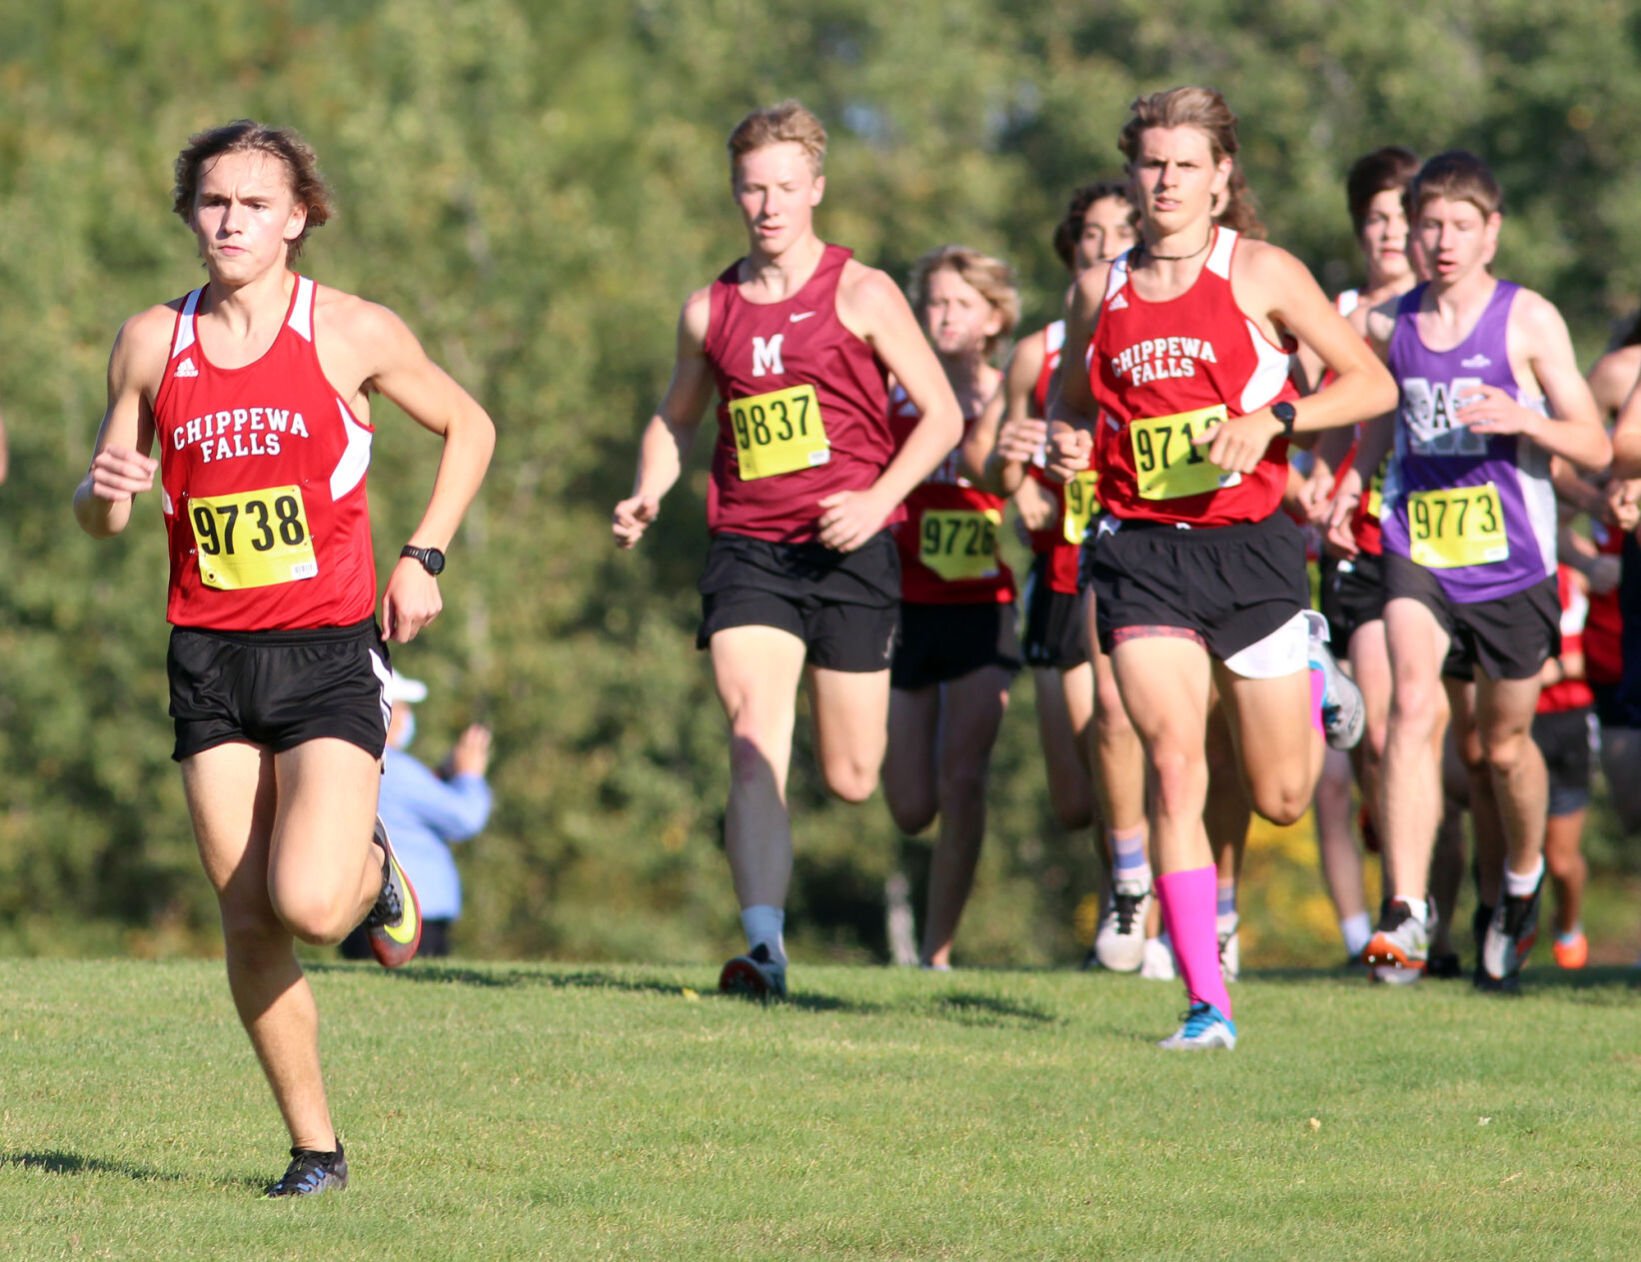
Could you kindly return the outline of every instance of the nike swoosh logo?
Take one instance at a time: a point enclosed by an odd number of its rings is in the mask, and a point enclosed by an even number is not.
[[[790,322],[796,323],[810,318],[818,313],[811,311],[804,313],[795,313],[790,316]]]

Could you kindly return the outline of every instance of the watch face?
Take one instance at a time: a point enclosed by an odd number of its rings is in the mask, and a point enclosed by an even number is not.
[[[445,557],[441,550],[431,548],[424,550],[423,563],[430,575],[438,576],[445,567]]]

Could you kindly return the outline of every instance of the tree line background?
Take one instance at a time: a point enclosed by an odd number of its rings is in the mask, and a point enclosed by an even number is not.
[[[833,136],[820,230],[898,277],[930,246],[959,240],[1012,260],[1021,274],[1027,330],[1054,317],[1066,283],[1048,239],[1071,187],[1120,170],[1114,137],[1135,94],[1190,81],[1221,87],[1242,119],[1243,161],[1273,238],[1302,256],[1331,291],[1359,280],[1341,184],[1351,159],[1380,144],[1473,148],[1494,164],[1508,196],[1501,270],[1562,304],[1588,363],[1641,288],[1641,14],[1621,0],[1337,5],[1320,0],[1047,0],[1022,8],[1002,1],[562,0],[223,0],[213,6],[2,0],[0,21],[0,404],[11,436],[12,468],[0,501],[0,952],[216,951],[215,905],[197,867],[166,719],[163,531],[152,496],[121,540],[100,545],[79,533],[68,507],[103,409],[106,354],[121,319],[200,283],[190,232],[169,213],[172,160],[191,132],[239,116],[295,126],[316,146],[341,211],[308,245],[306,271],[395,308],[496,419],[501,437],[489,482],[450,554],[444,617],[394,660],[432,685],[415,750],[433,762],[470,717],[495,727],[497,811],[487,834],[461,855],[469,892],[461,949],[480,956],[713,959],[738,940],[720,835],[726,773],[722,720],[693,637],[704,534],[704,449],[667,502],[665,525],[629,556],[609,544],[609,508],[630,486],[638,432],[666,382],[678,304],[743,249],[721,146],[747,109],[796,95],[822,115]],[[995,762],[989,850],[958,946],[969,961],[1035,963],[1072,957],[1075,914],[1097,877],[1091,841],[1053,826],[1035,747],[1029,684],[1021,681]],[[801,735],[792,785],[799,855],[790,930],[803,948],[846,958],[882,958],[882,881],[920,852],[898,839],[880,802],[850,810],[825,803]],[[420,516],[439,444],[382,402],[370,485],[381,572]],[[1327,932],[1312,880],[1302,921]],[[1595,838],[1597,860],[1620,862],[1613,838]]]

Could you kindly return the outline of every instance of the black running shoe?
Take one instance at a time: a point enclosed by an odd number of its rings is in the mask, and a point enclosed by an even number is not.
[[[1494,912],[1487,928],[1476,978],[1477,987],[1487,990],[1515,990],[1519,985],[1520,973],[1536,941],[1539,899],[1543,883],[1542,878],[1530,896],[1518,897],[1506,894]]]
[[[1461,978],[1463,973],[1460,957],[1456,952],[1429,954],[1425,975],[1434,979],[1449,980]]]
[[[341,1143],[338,1139],[335,1152],[292,1148],[291,1152],[292,1160],[281,1178],[266,1189],[265,1195],[270,1198],[313,1195],[328,1191],[345,1189],[348,1181],[348,1169]]]
[[[776,962],[767,943],[760,943],[744,955],[733,958],[724,965],[719,980],[720,992],[740,995],[765,1002],[787,999],[786,971],[785,962]]]

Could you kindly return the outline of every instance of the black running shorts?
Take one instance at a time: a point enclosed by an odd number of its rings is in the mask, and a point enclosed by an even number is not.
[[[1322,559],[1320,579],[1320,610],[1328,621],[1331,647],[1336,657],[1342,660],[1346,657],[1351,639],[1362,626],[1383,619],[1384,598],[1383,577],[1383,560],[1380,555],[1363,552],[1349,560],[1326,556]]]
[[[1026,663],[1035,669],[1055,669],[1069,671],[1088,662],[1081,596],[1053,591],[1048,579],[1049,556],[1042,554],[1035,558],[1027,578],[1024,591],[1025,626],[1023,648]]]
[[[1268,636],[1311,605],[1304,539],[1298,526],[1280,510],[1261,522],[1188,529],[1151,522],[1103,517],[1097,527],[1100,540],[1088,559],[1101,650],[1109,655],[1122,631],[1145,627],[1181,628],[1199,636],[1214,659],[1222,661]]]
[[[1592,736],[1592,711],[1588,706],[1575,709],[1535,715],[1530,733],[1545,759],[1549,784],[1549,816],[1556,817],[1573,814],[1587,807],[1590,799]]]
[[[818,543],[780,544],[727,533],[714,535],[699,584],[703,613],[696,646],[705,650],[715,633],[741,626],[766,626],[789,632],[804,642],[810,665],[839,672],[865,673],[888,669],[892,657],[900,607],[900,559],[892,536],[884,530],[854,552],[839,552]]]
[[[391,673],[388,650],[373,620],[351,626],[287,631],[235,632],[173,627],[167,659],[176,761],[231,741],[248,741],[278,753],[314,739],[329,737],[345,740],[379,758],[383,752],[390,709],[385,688]]]
[[[913,691],[956,680],[988,666],[998,666],[1011,673],[1020,670],[1021,656],[1013,602],[941,605],[904,603],[901,607],[901,628],[891,673],[892,688]]]
[[[1458,604],[1450,599],[1431,570],[1401,555],[1385,553],[1385,599],[1410,598],[1428,607],[1453,644],[1443,674],[1453,675],[1456,662],[1463,661],[1493,680],[1519,680],[1537,677],[1548,658],[1560,654],[1560,608],[1554,576],[1524,591],[1494,600]]]

